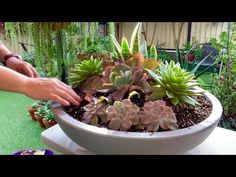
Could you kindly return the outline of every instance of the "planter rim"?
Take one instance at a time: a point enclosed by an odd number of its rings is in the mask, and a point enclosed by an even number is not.
[[[175,137],[186,136],[202,131],[208,127],[214,125],[218,122],[222,115],[223,109],[221,104],[217,98],[214,95],[207,91],[205,91],[204,96],[211,102],[212,106],[212,111],[210,115],[203,121],[195,125],[186,128],[168,131],[160,132],[129,132],[110,130],[110,129],[98,127],[81,122],[73,118],[66,113],[60,104],[52,102],[52,109],[56,116],[56,119],[58,119],[61,121],[57,121],[60,126],[61,122],[68,125],[66,126],[68,126],[75,129],[79,129],[85,132],[92,134],[98,134],[102,136],[110,136],[114,138],[136,139],[144,140],[157,139],[166,139]]]

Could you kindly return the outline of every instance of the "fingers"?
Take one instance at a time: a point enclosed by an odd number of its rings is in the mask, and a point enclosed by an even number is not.
[[[40,76],[39,75],[35,68],[30,64],[26,62],[22,63],[21,71],[23,72],[28,76],[32,78],[36,78]]]
[[[31,68],[34,76],[34,78],[38,78],[40,75],[39,74],[34,67],[30,65]]]
[[[72,104],[75,105],[79,106],[80,104],[80,102],[76,100],[68,93],[64,90],[59,89],[55,91],[57,92],[54,94],[56,94],[61,97],[61,98],[66,100]]]
[[[79,102],[81,101],[81,97],[79,95],[78,96],[74,90],[65,84],[61,85],[61,88],[62,86],[65,90],[66,88],[66,90],[73,98]],[[64,86],[65,85],[67,86]]]
[[[64,106],[69,106],[70,104],[68,101],[62,98],[57,95],[53,94],[55,95],[52,95],[52,100],[57,102]]]
[[[28,64],[23,64],[23,67],[21,69],[26,75],[32,78],[34,77],[34,73],[31,68],[30,68]]]
[[[68,106],[71,104],[80,106],[81,99],[80,96],[75,93],[72,88],[71,88],[67,85],[63,83],[57,79],[41,78],[40,77],[38,78],[30,79],[31,82],[28,83],[33,85],[33,86],[29,88],[27,95],[35,99],[46,100],[52,100],[57,102],[64,106]],[[35,87],[34,88],[34,89],[31,88]]]
[[[74,90],[69,86],[62,82],[57,79],[55,79],[56,82],[60,88],[68,93],[72,98],[78,102],[82,101],[81,100],[80,96],[76,94]]]
[[[72,88],[68,85],[59,80],[57,80],[59,84],[60,84],[70,89]]]

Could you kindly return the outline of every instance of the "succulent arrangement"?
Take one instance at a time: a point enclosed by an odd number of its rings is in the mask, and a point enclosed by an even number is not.
[[[179,124],[179,112],[184,109],[193,110],[202,104],[198,102],[199,97],[203,97],[204,91],[199,87],[194,75],[182,69],[179,64],[172,61],[164,63],[157,59],[157,52],[155,47],[151,46],[148,52],[145,42],[141,47],[140,45],[141,23],[138,23],[133,32],[130,44],[124,36],[120,45],[117,41],[114,36],[111,36],[117,53],[118,59],[114,59],[113,65],[103,68],[101,60],[93,59],[84,60],[78,64],[76,68],[72,69],[69,74],[69,80],[74,89],[81,97],[83,101],[79,107],[65,107],[68,114],[82,122],[95,126],[102,127],[117,131],[134,131],[145,132],[168,131],[184,127]],[[144,62],[148,60],[158,61],[158,64],[147,66]]]

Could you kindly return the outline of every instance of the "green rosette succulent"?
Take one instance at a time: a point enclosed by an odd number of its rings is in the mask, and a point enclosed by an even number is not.
[[[69,72],[69,76],[68,79],[69,83],[73,86],[79,86],[90,77],[94,76],[98,76],[102,75],[102,70],[103,72],[102,65],[102,61],[99,61],[101,60],[90,58],[92,59],[86,60],[84,60],[80,63],[74,68]]]
[[[185,103],[189,104],[195,107],[198,103],[195,98],[196,96],[200,96],[205,91],[199,87],[198,88],[199,83],[195,80],[195,75],[190,73],[183,69],[181,69],[180,65],[177,63],[176,65],[174,61],[169,62],[171,63],[165,62],[166,63],[161,63],[159,68],[154,72],[150,70],[146,69],[151,77],[153,77],[157,84],[153,86],[152,85],[150,89],[152,93],[149,98],[149,99],[154,100],[156,100],[166,96],[168,97],[173,105],[181,104]]]

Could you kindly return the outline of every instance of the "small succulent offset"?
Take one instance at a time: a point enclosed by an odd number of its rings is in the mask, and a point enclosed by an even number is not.
[[[74,68],[69,72],[69,75],[68,79],[71,85],[74,86],[79,86],[90,77],[94,76],[98,76],[102,75],[102,61],[97,59],[90,58],[89,60],[84,60],[80,63]]]
[[[175,63],[176,62],[172,61],[170,63],[166,62],[165,64],[161,63],[159,68],[154,72],[150,70],[147,69],[147,71],[152,78],[156,81],[156,85],[152,86],[151,87],[150,89],[152,93],[149,98],[149,99],[154,100],[156,100],[166,96],[168,97],[173,105],[181,104],[186,103],[195,107],[198,103],[195,98],[196,96],[200,96],[204,92],[199,86],[198,88],[199,83],[194,79],[195,75],[188,72],[180,67],[179,63],[175,64]]]
[[[147,102],[138,113],[138,117],[140,120],[140,124],[135,128],[144,129],[144,128],[148,131],[152,132],[156,132],[159,128],[160,127],[165,130],[174,130],[178,128],[177,119],[176,119],[174,111],[168,106],[167,107],[165,102],[161,100],[158,100],[154,102],[152,101]]]
[[[125,86],[126,85],[131,84],[132,82],[132,71],[130,67],[124,64],[117,64],[119,65],[115,65],[111,70],[110,77],[109,75],[110,81],[110,82],[119,89]]]
[[[107,117],[107,121],[109,121],[109,128],[113,130],[115,130],[126,131],[130,129],[133,124],[134,126],[139,124],[139,119],[137,115],[138,111],[139,111],[139,107],[134,104],[129,100],[127,99],[125,99],[120,102],[121,101],[115,101],[115,103],[111,106],[110,106],[106,109]]]

